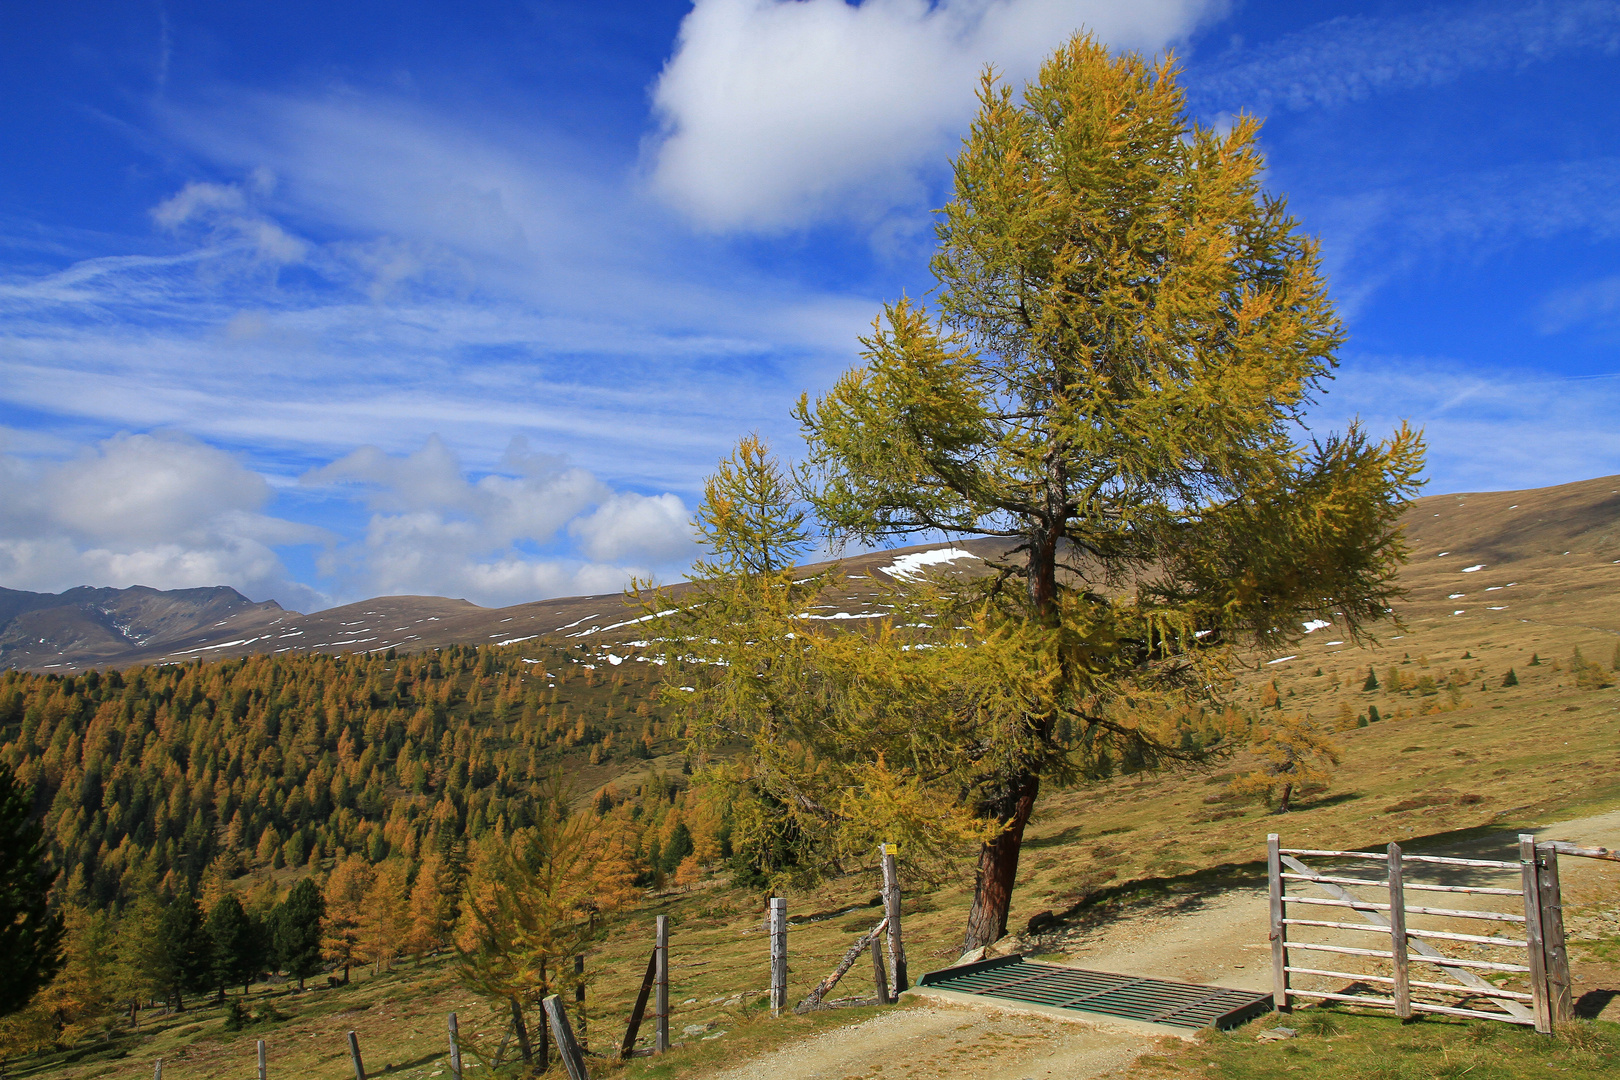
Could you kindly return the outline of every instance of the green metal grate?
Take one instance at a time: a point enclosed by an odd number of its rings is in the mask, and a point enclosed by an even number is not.
[[[1016,956],[958,966],[923,975],[918,986],[1192,1029],[1207,1027],[1230,1028],[1271,1010],[1271,994],[1084,970],[1028,961]]]

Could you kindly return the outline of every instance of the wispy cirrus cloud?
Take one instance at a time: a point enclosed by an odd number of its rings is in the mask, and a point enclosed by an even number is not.
[[[1429,450],[1427,472],[1430,493],[1540,487],[1580,478],[1620,473],[1620,434],[1612,420],[1620,411],[1620,377],[1575,379],[1552,376],[1527,366],[1483,367],[1455,358],[1351,354],[1310,416],[1312,427],[1341,431],[1350,420],[1359,417],[1373,436],[1388,435],[1403,419],[1424,430]]]
[[[1612,55],[1620,51],[1620,4],[1610,0],[1540,0],[1530,3],[1485,3],[1435,7],[1394,16],[1341,16],[1253,48],[1235,48],[1227,59],[1208,59],[1190,75],[1190,95],[1196,106],[1211,114],[1238,109],[1263,116],[1277,111],[1335,107],[1383,93],[1438,87],[1475,72],[1509,70],[1575,52]]]

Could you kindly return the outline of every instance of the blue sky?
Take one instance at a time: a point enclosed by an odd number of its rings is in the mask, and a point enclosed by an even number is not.
[[[1430,492],[1531,487],[1620,472],[1620,3],[1315,4],[1196,0],[865,0],[701,0],[691,3],[300,3],[32,5],[10,2],[0,44],[0,586],[55,591],[75,585],[231,586],[305,611],[380,593],[434,593],[494,604],[619,588],[632,572],[677,577],[694,554],[687,524],[702,477],[742,434],[757,428],[791,457],[798,443],[787,410],[856,361],[856,340],[884,299],[927,292],[932,209],[946,199],[947,163],[971,116],[974,75],[987,62],[1021,82],[1073,28],[1088,27],[1116,48],[1179,53],[1192,114],[1215,126],[1244,111],[1263,116],[1270,185],[1320,241],[1351,342],[1311,422],[1326,431],[1359,414],[1376,431],[1408,418],[1428,431]]]

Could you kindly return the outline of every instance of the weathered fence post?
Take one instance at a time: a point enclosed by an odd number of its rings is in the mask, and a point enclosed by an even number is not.
[[[885,913],[888,919],[887,948],[889,962],[888,983],[895,997],[909,987],[906,957],[904,952],[901,925],[901,892],[897,869],[898,846],[888,843],[880,845],[883,880],[883,893]]]
[[[1528,947],[1531,989],[1534,1005],[1535,1031],[1549,1035],[1553,1030],[1548,994],[1539,892],[1539,878],[1534,834],[1519,834],[1521,874]]]
[[[257,1062],[258,1080],[268,1080],[267,1058],[266,1045],[265,1040],[261,1039],[257,1041]]]
[[[770,997],[773,1016],[780,1016],[787,1006],[787,931],[786,898],[774,897],[769,900],[769,917],[771,988]]]
[[[658,962],[658,951],[656,947],[649,955],[648,964],[637,996],[620,1050],[620,1059],[627,1060],[633,1055],[635,1042],[644,1016],[647,1002],[657,976]]]
[[[162,1080],[162,1058],[156,1058],[154,1065],[154,1080]]]
[[[1289,987],[1289,974],[1287,970],[1286,927],[1284,920],[1283,884],[1281,864],[1279,834],[1267,834],[1270,913],[1270,938],[1274,976],[1274,1007],[1279,1012],[1288,1012],[1290,1008]]]
[[[582,1051],[570,1026],[561,998],[553,993],[542,1000],[542,1008],[564,1066],[570,1080],[589,1080]]]
[[[1393,971],[1393,999],[1396,1016],[1404,1020],[1412,1018],[1408,950],[1405,918],[1406,912],[1401,848],[1392,841],[1388,846],[1388,883],[1390,910],[1390,928]]]
[[[455,1012],[449,1012],[447,1021],[450,1071],[455,1080],[462,1080],[462,1063],[459,1042],[458,1018]]]
[[[584,979],[586,958],[584,954],[577,954],[574,967],[576,977],[575,996],[578,1031],[578,1040],[581,1047],[588,1050],[588,1034],[586,1010],[586,991]]]
[[[874,981],[878,1003],[883,1004],[892,1003],[894,999],[890,995],[888,986],[881,942],[875,938],[871,944],[871,954],[873,967]]]
[[[656,1053],[663,1054],[669,1050],[669,968],[668,949],[669,933],[667,916],[658,916],[656,920],[656,934],[655,955],[656,963],[655,988]]]
[[[1562,915],[1561,890],[1559,879],[1558,854],[1554,843],[1537,844],[1538,864],[1538,887],[1545,970],[1548,983],[1549,1018],[1554,1025],[1573,1021],[1572,989]]]
[[[356,1032],[351,1030],[347,1032],[347,1039],[356,1080],[366,1080],[366,1077]]]

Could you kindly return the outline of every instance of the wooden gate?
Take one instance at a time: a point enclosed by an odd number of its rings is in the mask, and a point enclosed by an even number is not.
[[[1557,844],[1536,844],[1532,834],[1520,835],[1520,859],[1515,862],[1406,854],[1393,842],[1385,853],[1281,848],[1277,833],[1268,836],[1268,866],[1275,1007],[1284,1012],[1299,998],[1331,1000],[1392,1009],[1401,1019],[1424,1013],[1497,1020],[1531,1026],[1544,1033],[1573,1016],[1557,865]],[[1519,887],[1421,882],[1408,879],[1407,870],[1518,872]],[[1298,939],[1293,928],[1373,933],[1388,938],[1388,948],[1366,948]],[[1497,905],[1511,910],[1413,905],[1406,896],[1412,892],[1501,899]],[[1388,987],[1388,997],[1372,992],[1335,992],[1295,988],[1293,976],[1314,976]],[[1302,861],[1302,857],[1377,863],[1383,878],[1318,872]],[[1331,956],[1351,956],[1379,962],[1380,973],[1359,973],[1331,970]],[[1499,932],[1482,934],[1409,925],[1413,918],[1450,927],[1455,919],[1489,923]],[[1525,977],[1529,992],[1505,989],[1485,979],[1485,974]],[[1453,955],[1463,947],[1490,954],[1488,959]],[[1335,909],[1360,916],[1360,923],[1334,920]],[[1379,890],[1378,901],[1355,895],[1346,889]],[[1324,895],[1301,895],[1299,886],[1309,886]],[[1321,918],[1309,918],[1313,908],[1328,908]],[[1329,954],[1318,962],[1312,954]]]

